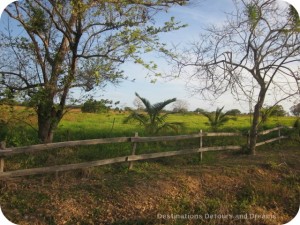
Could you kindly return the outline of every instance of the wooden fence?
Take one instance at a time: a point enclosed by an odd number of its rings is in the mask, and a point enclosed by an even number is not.
[[[117,163],[129,162],[129,169],[133,168],[133,162],[135,161],[166,157],[196,153],[200,153],[200,159],[201,161],[203,152],[210,151],[235,150],[241,150],[243,146],[223,146],[203,147],[203,137],[217,137],[240,136],[245,136],[241,133],[214,133],[202,132],[202,129],[199,133],[187,135],[168,136],[148,137],[139,137],[137,132],[134,137],[123,137],[100,139],[73,141],[43,144],[21,147],[6,148],[5,142],[1,142],[0,149],[0,179],[3,179],[12,177],[32,175],[47,173],[64,171],[77,169],[81,169]],[[32,153],[52,149],[67,147],[82,146],[115,143],[125,143],[125,142],[133,144],[131,155],[107,159],[73,164],[61,165],[47,167],[27,169],[11,171],[4,171],[4,160],[6,156],[9,156],[24,153]],[[163,152],[144,154],[136,155],[136,150],[139,143],[159,142],[166,141],[177,141],[190,139],[194,139],[199,137],[199,148],[187,149],[173,151]],[[284,127],[278,127],[273,129],[267,130],[259,133],[259,135],[265,135],[278,130],[278,137],[257,143],[258,146],[287,138],[286,136],[281,136],[280,130]]]

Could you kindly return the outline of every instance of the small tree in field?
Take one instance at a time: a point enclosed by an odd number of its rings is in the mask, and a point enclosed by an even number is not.
[[[178,99],[180,100],[176,100],[173,105],[173,109],[172,111],[176,113],[187,113],[188,111],[188,102],[184,100],[182,100]]]
[[[108,112],[111,108],[112,101],[107,99],[102,99],[99,101],[93,99],[89,99],[82,105],[81,110],[84,113],[95,113]]]
[[[234,116],[237,116],[241,114],[241,111],[238,109],[232,109],[228,111],[225,113],[228,115]]]
[[[136,108],[137,111],[141,111],[145,109],[143,108],[145,108],[143,102],[139,99],[141,98],[136,97],[133,102],[133,104]]]
[[[294,116],[300,116],[300,103],[299,103],[295,105],[290,108],[291,111]]]
[[[183,127],[183,123],[175,122],[168,122],[166,121],[168,117],[169,113],[166,113],[162,114],[162,110],[168,105],[171,103],[176,101],[176,98],[165,100],[167,101],[160,102],[152,105],[148,100],[140,96],[136,93],[136,97],[140,99],[144,106],[145,107],[144,112],[134,111],[132,111],[128,117],[124,120],[124,123],[129,123],[127,122],[133,121],[137,122],[145,128],[146,133],[151,134],[156,134],[161,131],[169,129],[173,130],[177,132],[179,131],[179,129]]]
[[[260,113],[261,117],[261,123],[263,123],[267,122],[270,117],[275,117],[273,116],[281,117],[286,116],[287,113],[285,111],[283,107],[284,106],[278,105],[274,105],[276,106],[272,106],[264,107],[262,108]]]
[[[232,119],[236,119],[233,117],[231,117],[227,114],[229,113],[223,113],[222,110],[224,109],[224,105],[222,108],[217,108],[215,112],[207,113],[209,112],[202,112],[203,115],[208,118],[209,121],[208,124],[214,131],[218,130],[218,128],[225,124],[227,122]]]
[[[206,112],[207,111],[201,108],[198,108],[193,111],[196,113],[201,114]]]

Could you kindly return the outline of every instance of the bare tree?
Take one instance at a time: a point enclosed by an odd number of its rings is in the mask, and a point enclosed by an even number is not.
[[[127,0],[123,1],[111,0],[71,0],[67,1],[49,0],[24,0],[10,5],[5,11],[9,19],[7,29],[1,32],[0,55],[0,91],[8,88],[13,92],[22,92],[25,97],[31,99],[31,103],[35,107],[38,117],[38,136],[44,142],[52,142],[53,133],[64,114],[65,105],[71,88],[80,88],[89,91],[108,82],[116,82],[124,78],[124,73],[118,68],[121,64],[129,60],[141,64],[149,69],[156,68],[155,64],[144,62],[140,55],[161,48],[158,38],[158,34],[183,27],[172,18],[160,27],[155,24],[154,16],[160,11],[164,11],[174,4],[184,4],[186,0]],[[13,30],[11,26],[15,27],[19,26],[19,30]]]
[[[300,103],[293,105],[290,109],[290,110],[294,116],[300,116]]]
[[[227,15],[227,19],[221,27],[213,26],[209,27],[198,42],[192,44],[191,48],[184,50],[184,53],[172,53],[166,52],[176,64],[175,70],[176,74],[186,75],[192,85],[193,92],[201,94],[208,98],[211,97],[216,98],[229,91],[239,100],[243,100],[254,103],[253,118],[250,133],[250,152],[255,155],[255,150],[259,125],[260,111],[267,97],[267,94],[274,90],[272,98],[276,98],[277,104],[282,101],[293,96],[299,96],[299,83],[300,79],[298,63],[300,62],[300,46],[299,19],[295,19],[295,13],[288,7],[279,6],[276,0],[243,0],[239,1],[234,1],[235,11]]]
[[[134,107],[135,106],[137,111],[140,111],[145,109],[144,105],[140,98],[136,97],[135,98],[133,102]]]
[[[177,100],[173,103],[173,112],[182,113],[186,113],[188,110],[188,106],[189,106],[187,101],[179,99]]]

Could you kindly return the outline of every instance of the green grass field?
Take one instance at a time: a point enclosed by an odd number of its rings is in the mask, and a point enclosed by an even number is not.
[[[68,131],[72,140],[94,138],[122,136],[123,135],[128,136],[132,136],[135,132],[139,132],[141,136],[144,136],[144,129],[135,123],[125,124],[123,122],[124,118],[129,114],[125,113],[105,113],[101,114],[85,113],[81,113],[80,111],[74,110],[65,116],[56,132],[56,140],[62,139]],[[192,114],[170,114],[168,120],[170,122],[183,122],[185,125],[185,129],[180,132],[182,134],[195,133],[202,129],[204,131],[210,131],[210,127],[205,123],[208,122],[207,118],[202,115]],[[248,130],[250,126],[250,116],[240,116],[235,120],[231,120],[222,127],[221,126],[220,131],[239,131]],[[278,125],[292,126],[295,120],[295,117],[271,117],[267,123],[262,127],[266,129],[274,127]]]
[[[133,123],[124,124],[123,120],[129,114],[125,112],[119,113],[113,112],[96,114],[92,113],[83,113],[78,109],[73,109],[64,116],[57,129],[55,130],[54,141],[78,140],[96,138],[127,136],[133,136],[135,132],[138,132],[141,137],[146,135],[143,128],[139,124]],[[18,106],[15,117],[20,117],[21,119],[13,121],[11,131],[7,141],[7,144],[11,146],[22,146],[30,144],[38,143],[36,131],[27,125],[29,124],[36,129],[37,125],[37,119],[33,114],[26,120],[26,116],[35,113],[32,111]],[[168,118],[168,122],[181,122],[185,124],[185,129],[181,130],[179,134],[185,134],[196,133],[200,130],[207,131],[211,131],[210,127],[206,124],[208,122],[207,118],[202,115],[198,115],[194,113],[189,113],[187,114],[170,114]],[[241,115],[235,120],[229,120],[224,126],[220,127],[220,131],[234,131],[232,132],[249,131],[251,117],[247,115]],[[295,117],[270,117],[267,123],[262,126],[262,129],[267,129],[275,127],[279,125],[292,126],[296,119]],[[8,115],[4,114],[0,115],[0,119],[7,120]],[[176,135],[176,133],[169,132],[160,135]],[[21,123],[23,119],[27,123]]]

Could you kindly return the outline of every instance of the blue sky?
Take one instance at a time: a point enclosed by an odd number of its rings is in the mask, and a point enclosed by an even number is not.
[[[127,81],[123,81],[118,87],[108,86],[103,93],[98,93],[99,97],[101,94],[105,98],[116,100],[121,100],[121,104],[132,107],[135,96],[135,92],[148,99],[153,103],[176,97],[178,99],[184,100],[188,102],[190,111],[199,108],[203,108],[209,110],[215,110],[216,107],[226,105],[225,109],[238,108],[244,111],[248,111],[248,108],[242,107],[228,95],[214,102],[201,100],[201,96],[192,96],[185,86],[185,81],[180,79],[172,80],[158,79],[155,84],[151,83],[151,78],[147,77],[148,71],[137,65],[133,65],[129,63],[124,65],[123,68],[129,77],[135,79],[135,82]],[[194,2],[190,5],[183,7],[178,6],[178,7],[171,8],[167,14],[163,14],[157,17],[158,20],[165,21],[172,16],[174,16],[176,20],[188,25],[188,27],[172,32],[161,35],[161,41],[170,44],[179,44],[183,46],[189,42],[197,40],[199,35],[207,24],[220,24],[223,20],[225,11],[230,12],[232,9],[232,0],[206,0],[204,1]],[[154,60],[159,66],[159,70],[163,72],[167,72],[169,68],[163,58],[154,58],[148,60]]]
[[[180,79],[169,81],[171,80],[158,79],[156,83],[152,84],[150,78],[147,78],[147,71],[136,65],[124,64],[124,69],[129,77],[135,79],[135,82],[125,81],[121,83],[118,87],[109,86],[103,93],[97,93],[105,98],[116,100],[120,100],[122,104],[131,107],[135,98],[134,92],[138,92],[141,96],[145,97],[154,103],[175,97],[179,99],[187,101],[189,105],[189,110],[193,110],[197,108],[202,108],[206,110],[213,111],[218,107],[225,106],[225,110],[236,108],[241,110],[243,112],[249,112],[249,102],[239,102],[234,100],[230,93],[226,94],[214,101],[209,101],[202,99],[202,97],[198,95],[191,95],[191,92],[186,88],[185,81]],[[201,32],[205,32],[204,29],[207,25],[218,25],[222,24],[225,18],[225,12],[229,12],[233,11],[233,5],[231,0],[201,0],[196,3],[193,1],[189,1],[193,4],[183,7],[172,7],[168,13],[158,17],[158,20],[165,20],[169,17],[173,16],[179,21],[188,24],[188,27],[177,31],[162,35],[161,36],[162,41],[171,44],[169,43],[179,44],[183,46],[192,41],[198,40],[199,35]],[[163,59],[153,58],[159,66],[160,71],[168,71],[169,68]],[[294,100],[281,103],[288,112],[294,101]],[[272,105],[272,95],[269,96],[270,101],[266,101],[265,105]]]
[[[175,97],[188,102],[190,111],[199,108],[201,108],[212,111],[219,107],[225,106],[225,110],[237,108],[244,112],[248,112],[249,108],[248,104],[235,101],[230,94],[223,95],[221,98],[215,101],[206,101],[200,98],[202,96],[191,96],[191,94],[185,85],[186,81],[178,79],[169,81],[171,80],[158,79],[155,84],[151,83],[151,78],[147,76],[148,71],[140,66],[130,63],[125,63],[122,67],[129,79],[121,82],[118,86],[109,85],[103,90],[95,92],[95,98],[107,98],[116,101],[120,101],[122,106],[127,106],[132,107],[135,97],[134,93],[136,92],[154,103]],[[167,14],[165,13],[159,14],[156,18],[158,22],[164,22],[173,16],[178,20],[189,26],[180,30],[161,35],[161,41],[170,44],[179,44],[183,46],[190,42],[198,39],[199,35],[207,25],[212,24],[217,25],[222,23],[225,17],[225,12],[231,12],[233,8],[232,0],[190,0],[191,4],[187,6],[181,7],[179,6],[171,8]],[[159,71],[167,71],[170,69],[162,58],[158,58],[152,55],[152,57],[148,57],[148,60],[154,60],[159,67]],[[284,105],[286,110],[288,110],[292,103],[285,103]],[[132,82],[133,78],[136,82]],[[78,92],[75,96],[79,96]]]

